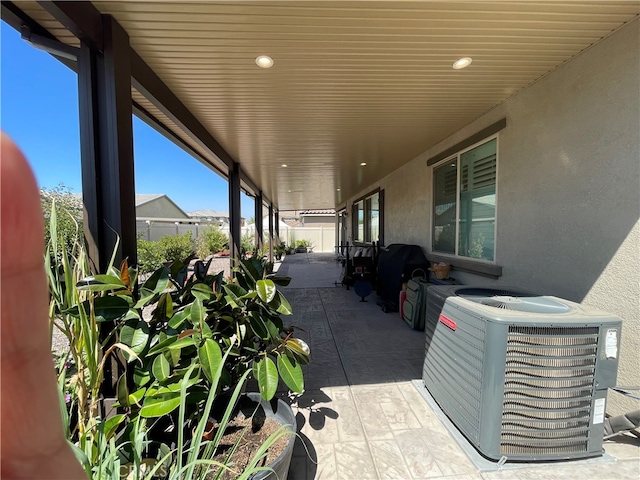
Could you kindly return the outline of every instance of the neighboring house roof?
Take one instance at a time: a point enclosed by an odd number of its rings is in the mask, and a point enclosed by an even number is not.
[[[300,215],[311,216],[334,216],[335,214],[335,210],[333,209],[319,209],[317,210],[308,210],[300,211]]]
[[[335,216],[336,212],[336,211],[332,209],[328,210],[329,209],[325,210],[303,210],[300,212],[300,216],[303,217],[331,217]]]
[[[204,217],[211,218],[229,218],[228,212],[217,211],[205,209],[203,210],[198,210],[187,213],[191,217],[195,217],[200,218]]]
[[[135,194],[135,207],[137,208],[163,198],[163,197],[176,208],[179,212],[183,214],[185,218],[189,218],[188,217],[187,213],[183,210],[169,197],[165,194]]]
[[[162,197],[167,195],[161,194],[135,194],[135,206],[137,207],[150,202],[154,200]]]
[[[295,218],[283,218],[282,221],[290,227],[300,227],[302,226],[302,222]]]

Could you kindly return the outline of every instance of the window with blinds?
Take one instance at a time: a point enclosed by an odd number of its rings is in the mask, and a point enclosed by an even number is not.
[[[496,196],[497,138],[493,138],[480,144],[460,152],[445,160],[434,168],[433,181],[434,202],[432,242],[434,251],[467,257],[493,261],[495,254],[495,200]]]

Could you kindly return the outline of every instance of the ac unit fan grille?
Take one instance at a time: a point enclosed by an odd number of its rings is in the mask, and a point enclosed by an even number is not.
[[[524,455],[574,454],[587,451],[592,398],[599,328],[595,327],[535,327],[509,326],[507,344],[505,381],[500,444],[500,452],[505,456]]]
[[[510,294],[502,294],[489,290],[481,293],[476,289],[465,289],[458,291],[457,295],[469,301],[497,309],[548,315],[565,314],[571,312],[572,308],[564,302],[558,300],[552,297]]]

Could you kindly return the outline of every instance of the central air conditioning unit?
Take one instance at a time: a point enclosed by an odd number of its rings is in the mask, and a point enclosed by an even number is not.
[[[465,286],[435,286],[427,289],[426,340],[426,355],[423,370],[423,381],[431,395],[452,422],[481,454],[490,459],[523,461],[583,458],[602,455],[603,427],[607,389],[616,385],[621,327],[621,320],[615,316],[555,297],[537,295],[512,289],[473,288]]]

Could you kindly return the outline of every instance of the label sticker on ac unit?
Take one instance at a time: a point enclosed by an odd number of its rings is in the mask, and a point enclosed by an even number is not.
[[[440,314],[439,317],[439,321],[454,331],[457,329],[457,325],[455,321],[449,318],[442,314]]]
[[[599,424],[603,423],[605,415],[605,405],[606,399],[596,399],[594,403],[594,409],[593,424]]]
[[[617,330],[615,329],[608,329],[606,334],[605,341],[605,352],[606,358],[610,358],[614,359],[617,358],[618,349]]]

